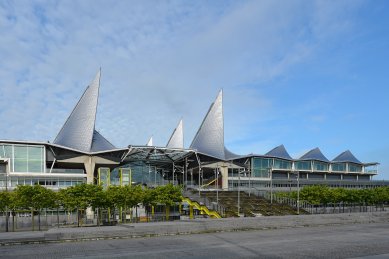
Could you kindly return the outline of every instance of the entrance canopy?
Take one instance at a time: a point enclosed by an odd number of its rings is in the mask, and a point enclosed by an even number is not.
[[[184,159],[194,154],[194,151],[189,149],[178,149],[161,147],[147,146],[129,146],[128,152],[122,162],[125,164],[135,162],[143,162],[152,165],[161,167],[165,166],[167,167],[171,167],[172,163],[183,163]]]

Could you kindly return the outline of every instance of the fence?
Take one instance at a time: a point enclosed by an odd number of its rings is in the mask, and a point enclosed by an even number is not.
[[[9,231],[28,231],[33,229],[36,230],[46,230],[53,227],[57,226],[70,225],[77,225],[77,213],[73,212],[55,211],[43,210],[40,216],[35,214],[33,218],[30,212],[23,212],[9,213],[8,228]],[[6,217],[4,213],[0,217],[0,232],[6,232]],[[79,219],[84,223],[88,223],[85,217]]]
[[[255,195],[261,197],[265,198],[269,200],[271,199],[278,203],[287,204],[292,207],[297,209],[297,207],[306,211],[311,214],[326,214],[349,213],[365,212],[386,211],[388,206],[389,205],[385,204],[374,205],[363,203],[333,203],[314,205],[307,202],[303,200],[298,201],[298,200],[288,197],[278,197],[275,192],[272,195],[270,191],[262,190],[258,190],[252,187],[251,190],[243,190],[247,193],[250,193]],[[273,197],[270,196],[273,195]]]

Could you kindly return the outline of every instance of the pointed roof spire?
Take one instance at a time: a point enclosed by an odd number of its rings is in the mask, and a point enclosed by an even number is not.
[[[350,162],[358,164],[362,164],[351,152],[350,150],[347,150],[345,151],[332,160],[332,162]]]
[[[274,148],[264,155],[266,156],[280,158],[288,160],[292,160],[292,158],[288,153],[285,148],[284,145],[281,145]]]
[[[218,158],[225,159],[224,140],[224,129],[223,106],[223,92],[224,91],[220,90],[215,100],[212,104],[193,140],[190,146],[191,149],[195,149],[202,153],[210,155]]]
[[[168,148],[178,148],[182,149],[184,148],[184,144],[183,125],[183,121],[181,118],[177,126],[174,130],[166,146]]]
[[[92,152],[115,148],[111,143],[110,143],[95,130],[95,123],[97,110],[101,72],[100,68],[94,79],[86,89],[76,105],[59,132],[53,143],[75,149],[84,152]]]
[[[146,145],[147,146],[153,146],[153,137],[151,136]]]
[[[329,161],[322,153],[319,148],[316,148],[309,151],[301,157],[300,158],[299,160],[316,160],[324,162],[329,162]]]

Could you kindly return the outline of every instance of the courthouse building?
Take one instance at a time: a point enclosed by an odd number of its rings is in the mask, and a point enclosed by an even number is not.
[[[19,185],[31,185],[38,184],[54,189],[63,188],[85,182],[104,185],[139,184],[150,186],[162,185],[168,183],[181,184],[188,188],[216,188],[226,190],[238,187],[259,189],[268,188],[270,182],[276,188],[287,190],[295,187],[298,180],[300,185],[323,184],[353,188],[364,188],[388,184],[383,181],[374,181],[373,177],[378,174],[378,162],[369,163],[361,162],[348,149],[331,160],[321,153],[320,148],[315,148],[298,158],[292,158],[283,145],[276,147],[265,154],[237,155],[227,149],[224,144],[223,95],[221,90],[209,109],[190,146],[185,149],[183,135],[183,120],[179,121],[165,147],[153,146],[152,139],[144,146],[128,145],[124,142],[122,147],[116,147],[95,129],[100,82],[100,70],[94,79],[86,89],[54,140],[49,142],[10,140],[0,140],[0,189],[12,189]]]

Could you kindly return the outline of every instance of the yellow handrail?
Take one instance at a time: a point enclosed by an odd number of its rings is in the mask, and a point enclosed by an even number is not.
[[[222,218],[218,212],[213,210],[209,210],[205,205],[200,205],[197,201],[193,201],[186,197],[185,196],[182,200],[182,202],[186,202],[187,203],[191,206],[193,206],[200,211],[203,212],[209,216],[213,218]]]

